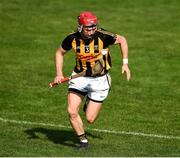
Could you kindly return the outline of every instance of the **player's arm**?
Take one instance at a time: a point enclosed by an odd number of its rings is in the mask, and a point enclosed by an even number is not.
[[[124,37],[120,35],[116,35],[116,37],[115,44],[119,44],[121,51],[122,56],[123,60],[122,71],[123,74],[125,72],[127,75],[127,80],[130,80],[131,76],[131,75],[128,65],[128,45],[126,40],[125,37]]]
[[[69,51],[72,47],[71,43],[72,43],[73,38],[71,37],[73,37],[71,34],[69,35],[62,41],[61,45],[57,50],[55,56],[55,62],[56,72],[56,76],[54,80],[55,83],[61,83],[61,79],[63,79],[64,78],[63,73],[63,61],[65,52]]]
[[[67,50],[65,50],[61,47],[57,49],[55,56],[55,62],[56,72],[56,76],[54,80],[54,83],[61,83],[61,79],[63,79],[64,78],[63,73],[63,63],[64,55],[66,51]]]

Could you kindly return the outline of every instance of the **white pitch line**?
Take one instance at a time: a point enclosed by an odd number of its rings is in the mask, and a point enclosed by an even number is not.
[[[117,134],[123,135],[140,136],[147,137],[156,138],[171,139],[175,139],[180,140],[180,137],[179,136],[165,135],[149,134],[145,133],[135,132],[119,131],[109,130],[100,129],[92,128],[94,129],[88,128],[88,130],[104,133]],[[40,126],[38,125],[45,126],[54,127],[58,128],[56,127],[71,129],[71,127],[69,126],[67,126],[59,124],[53,124],[47,123],[37,122],[23,121],[13,120],[5,119],[0,117],[0,121],[2,122],[6,122],[18,124],[32,125],[36,125]]]

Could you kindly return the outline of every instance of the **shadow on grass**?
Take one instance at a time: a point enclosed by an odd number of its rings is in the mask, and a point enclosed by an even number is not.
[[[56,144],[60,144],[66,146],[77,147],[77,144],[79,144],[79,140],[73,131],[65,130],[59,130],[49,129],[40,127],[38,128],[34,128],[23,131],[27,134],[28,134],[28,139],[43,139],[40,136],[40,134],[42,134],[47,137],[47,139],[51,141]],[[86,132],[87,136],[89,136],[95,138],[102,139],[101,137],[90,134],[92,133]]]

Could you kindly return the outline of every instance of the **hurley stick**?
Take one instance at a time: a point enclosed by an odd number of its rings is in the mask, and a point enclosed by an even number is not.
[[[97,60],[93,68],[92,69],[92,75],[94,76],[101,73],[103,69],[104,65],[104,63],[103,59],[98,59],[100,60]],[[72,75],[68,77],[62,78],[60,83],[63,83],[75,78],[82,77],[80,76],[85,76],[86,75],[86,71],[82,71],[82,72]],[[59,84],[59,83],[52,82],[48,84],[50,85],[49,86],[50,88],[55,86]]]

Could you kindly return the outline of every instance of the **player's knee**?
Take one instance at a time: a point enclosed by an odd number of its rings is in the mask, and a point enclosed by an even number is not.
[[[96,119],[92,116],[90,116],[86,115],[86,119],[88,123],[92,124],[95,120]]]
[[[78,115],[75,109],[69,108],[67,110],[70,118],[72,118],[72,119],[77,117]]]

